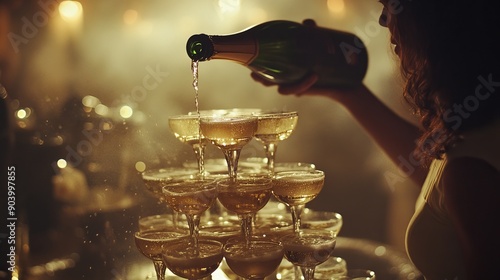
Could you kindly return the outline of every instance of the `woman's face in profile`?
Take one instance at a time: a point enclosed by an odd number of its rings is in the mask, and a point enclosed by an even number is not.
[[[399,57],[400,55],[400,46],[399,41],[396,37],[395,27],[392,20],[393,18],[393,12],[388,7],[388,2],[392,0],[379,0],[379,1],[383,6],[380,17],[379,18],[379,24],[384,27],[388,28],[391,34],[390,42],[394,45],[394,51]]]

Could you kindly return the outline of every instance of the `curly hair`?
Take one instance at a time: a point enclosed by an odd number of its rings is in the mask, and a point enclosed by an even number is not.
[[[415,154],[422,162],[428,162],[435,158],[440,158],[461,139],[461,133],[487,123],[491,120],[499,117],[499,99],[494,87],[500,86],[500,70],[500,45],[496,37],[500,35],[500,16],[496,13],[495,2],[491,0],[480,0],[475,2],[462,0],[400,0],[401,13],[392,15],[390,26],[391,32],[398,40],[401,50],[401,73],[406,82],[404,90],[404,97],[420,120],[423,132],[417,143]]]

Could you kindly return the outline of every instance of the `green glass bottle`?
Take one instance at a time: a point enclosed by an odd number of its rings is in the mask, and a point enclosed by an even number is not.
[[[204,61],[214,59],[223,59],[237,62],[247,67],[252,71],[259,74],[264,78],[276,84],[285,84],[298,82],[308,74],[313,72],[320,76],[316,86],[352,87],[360,84],[366,74],[368,59],[366,48],[362,41],[356,36],[350,33],[318,27],[314,25],[304,24],[282,20],[276,20],[263,23],[233,34],[225,35],[213,35],[199,34],[191,36],[188,40],[186,45],[188,56],[194,61]]]

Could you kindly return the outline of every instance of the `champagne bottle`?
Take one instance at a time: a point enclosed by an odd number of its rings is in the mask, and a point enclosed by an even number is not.
[[[282,20],[276,20],[263,23],[233,34],[223,35],[213,35],[199,34],[193,35],[188,39],[186,47],[188,55],[193,61],[205,61],[213,59],[221,59],[233,61],[242,64],[272,83],[283,84],[298,82],[311,72],[316,73],[319,78],[315,86],[332,86],[340,88],[352,87],[360,84],[366,74],[368,59],[365,45],[358,37],[350,33],[318,27],[314,25],[304,24]]]

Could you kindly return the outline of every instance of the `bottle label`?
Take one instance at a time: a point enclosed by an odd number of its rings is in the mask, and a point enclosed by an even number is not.
[[[258,45],[257,41],[252,38],[248,38],[243,36],[239,34],[232,34],[234,35],[218,36],[211,36],[212,43],[217,46],[214,54],[210,59],[225,59],[235,61],[240,63],[246,65],[250,64],[255,58],[258,54]],[[238,41],[238,44],[233,43]]]

